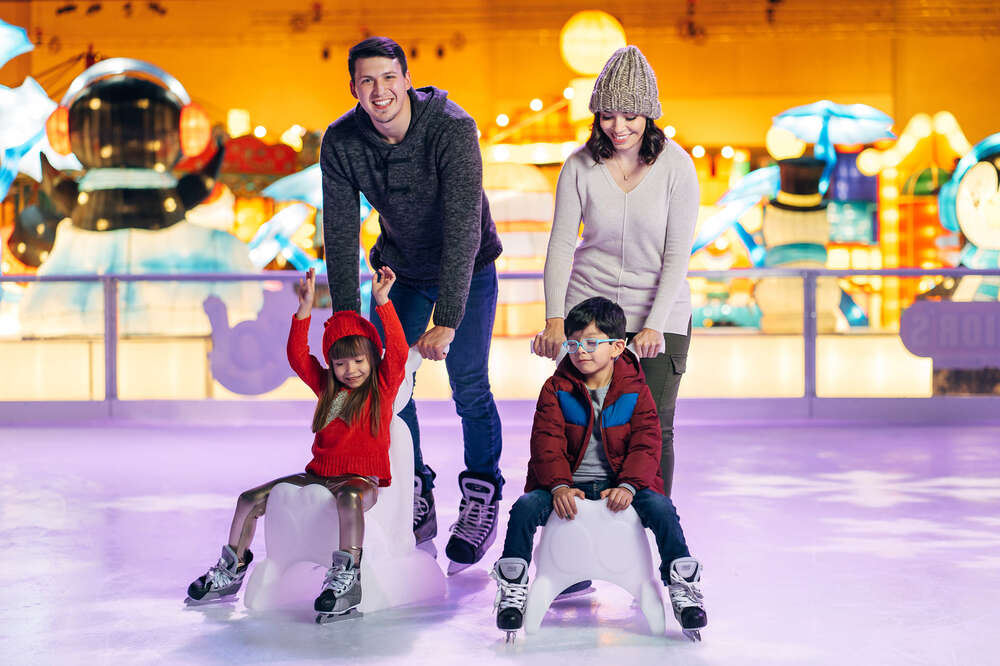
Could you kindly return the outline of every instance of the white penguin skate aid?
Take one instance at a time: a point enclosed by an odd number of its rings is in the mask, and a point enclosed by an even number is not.
[[[413,512],[413,454],[411,437],[407,426],[398,415],[392,419],[389,451],[392,482],[388,488],[382,488],[375,506],[365,513],[365,534],[361,564],[363,595],[358,611],[371,612],[396,606],[443,598],[445,594],[444,576],[434,559],[426,552],[416,549],[412,530]],[[293,601],[297,604],[309,603],[321,587],[322,575],[330,565],[331,552],[339,550],[338,515],[335,500],[325,487],[318,485],[299,487],[289,484],[278,484],[271,490],[264,519],[267,558],[259,563],[248,578],[244,602],[247,607],[256,611],[275,608]],[[412,348],[408,357],[405,378],[395,398],[394,411],[398,413],[407,403],[412,392],[412,375],[421,362],[420,354]]]
[[[571,520],[565,520],[552,513],[542,531],[534,556],[536,575],[529,589],[524,617],[524,629],[529,634],[537,632],[547,609],[559,593],[570,585],[586,579],[609,581],[623,588],[635,597],[652,634],[665,634],[665,614],[661,592],[662,583],[653,563],[646,533],[633,507],[616,513],[609,510],[603,500],[596,501],[576,499],[577,515]]]

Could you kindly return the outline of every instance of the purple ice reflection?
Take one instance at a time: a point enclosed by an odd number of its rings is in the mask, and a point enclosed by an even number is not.
[[[187,584],[213,563],[226,536],[237,493],[271,478],[301,470],[308,458],[309,424],[234,427],[114,425],[0,428],[0,664],[219,664],[244,663],[488,664],[687,664],[934,665],[997,663],[1000,574],[1000,427],[740,426],[678,425],[674,497],[693,553],[706,567],[703,584],[710,620],[701,645],[684,642],[668,611],[668,636],[651,636],[639,611],[625,592],[600,581],[594,594],[553,605],[538,633],[507,647],[491,613],[495,588],[486,571],[501,551],[502,534],[480,564],[448,580],[448,598],[440,603],[373,613],[355,621],[325,626],[312,624],[311,596],[287,610],[251,614],[240,602],[190,610],[182,604]],[[437,470],[438,551],[443,553],[447,528],[457,515],[461,427],[447,403],[421,403],[425,459]],[[523,403],[501,405],[505,436],[503,521],[523,486],[531,412]],[[263,524],[254,547],[263,558]]]

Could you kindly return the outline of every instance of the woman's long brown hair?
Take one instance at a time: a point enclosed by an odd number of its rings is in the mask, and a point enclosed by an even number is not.
[[[331,346],[327,354],[328,370],[328,383],[318,401],[312,424],[312,431],[317,432],[324,427],[329,409],[334,399],[341,390],[347,390],[347,387],[338,381],[333,370],[333,363],[335,359],[353,358],[357,356],[367,356],[371,370],[369,376],[361,386],[349,391],[345,404],[339,416],[348,424],[352,424],[362,416],[362,410],[366,401],[370,401],[370,419],[372,436],[377,436],[380,429],[380,397],[378,389],[377,373],[379,361],[373,341],[363,335],[352,335],[337,339]]]
[[[650,118],[646,118],[646,125],[641,140],[639,152],[639,158],[644,164],[649,165],[653,164],[663,149],[667,140],[662,130]],[[587,141],[586,145],[594,161],[599,163],[604,159],[611,158],[615,151],[613,143],[600,127],[600,114],[595,112],[591,135]]]

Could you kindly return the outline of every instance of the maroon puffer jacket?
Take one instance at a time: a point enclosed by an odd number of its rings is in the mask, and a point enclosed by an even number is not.
[[[627,349],[615,362],[613,375],[601,414],[602,439],[607,459],[619,483],[628,483],[638,490],[647,488],[663,494],[663,484],[660,466],[662,447],[661,430],[656,408],[638,361]],[[531,437],[531,452],[525,489],[526,493],[539,488],[549,490],[560,484],[572,484],[573,473],[579,465],[594,425],[594,410],[582,375],[567,356],[542,387],[536,408]]]

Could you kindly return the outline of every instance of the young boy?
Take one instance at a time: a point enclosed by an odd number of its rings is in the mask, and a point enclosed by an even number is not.
[[[605,500],[609,510],[616,512],[634,507],[643,525],[653,531],[661,558],[660,575],[669,590],[674,613],[687,635],[708,625],[699,587],[701,566],[688,550],[674,504],[664,495],[660,468],[661,432],[655,405],[636,357],[625,349],[625,316],[621,307],[606,298],[593,297],[573,307],[564,321],[566,356],[540,391],[531,436],[531,451],[525,492],[512,506],[503,552],[491,575],[498,581],[497,627],[510,632],[522,627],[533,539],[537,527],[545,523],[553,510],[561,519],[572,520],[576,513],[576,499]]]

